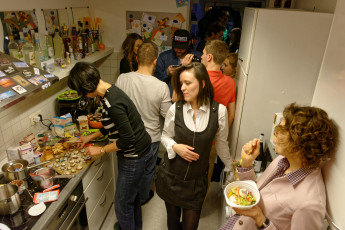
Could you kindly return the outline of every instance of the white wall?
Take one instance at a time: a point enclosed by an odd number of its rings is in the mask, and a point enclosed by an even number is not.
[[[337,0],[295,0],[295,4],[294,8],[299,9],[308,10],[306,11],[311,11],[315,10],[317,12],[322,12],[333,13],[336,6]]]
[[[55,102],[57,95],[66,89],[66,78],[65,80],[56,83],[47,89],[45,90],[30,96],[24,100],[5,110],[0,113],[0,161],[7,157],[6,153],[6,149],[11,146],[18,146],[20,141],[22,141],[24,137],[31,133],[38,134],[41,130],[47,129],[42,125],[37,123],[34,127],[30,125],[29,116],[33,113],[40,110],[42,115],[43,119],[51,119],[55,114]],[[45,122],[45,124],[49,124],[49,122]]]
[[[103,19],[102,26],[104,33],[103,38],[103,42],[107,45],[115,48],[115,52],[121,50],[121,45],[126,36],[126,11],[135,11],[156,12],[181,13],[185,17],[186,21],[182,24],[183,28],[188,28],[189,17],[187,17],[189,11],[189,7],[185,6],[181,7],[176,7],[176,0],[163,0],[159,1],[155,0],[147,0],[143,1],[139,0],[126,0],[122,1],[114,0],[90,0],[91,2],[90,6],[92,13],[94,17],[100,17]]]
[[[344,216],[345,198],[344,194],[345,186],[345,169],[344,165],[345,161],[345,145],[344,141],[345,133],[345,52],[345,0],[338,0],[335,10],[335,12],[329,38],[319,76],[313,98],[312,105],[317,106],[324,109],[329,115],[338,124],[340,133],[340,144],[334,161],[330,162],[324,170],[324,176],[327,188],[328,204],[329,213],[335,222],[341,229],[345,229],[345,220]]]

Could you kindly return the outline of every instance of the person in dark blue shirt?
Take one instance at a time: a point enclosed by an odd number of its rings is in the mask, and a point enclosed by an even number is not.
[[[188,54],[193,54],[188,56],[188,58],[193,58],[194,55],[200,58],[202,54],[197,51],[189,50],[188,48],[190,44],[190,35],[187,30],[179,29],[174,32],[172,44],[172,49],[164,52],[160,54],[157,60],[156,68],[154,74],[155,77],[162,81],[167,83],[170,91],[170,96],[172,96],[173,89],[171,83],[171,75],[174,73],[176,66],[183,64],[182,61]]]

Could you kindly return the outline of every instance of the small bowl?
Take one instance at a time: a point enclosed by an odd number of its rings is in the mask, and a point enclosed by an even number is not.
[[[24,181],[22,180],[14,180],[8,183],[11,184],[12,184],[17,186],[18,188],[18,193],[21,194],[22,194],[25,189]]]
[[[94,114],[88,116],[88,123],[90,127],[97,129],[101,129],[103,126],[101,122],[100,121],[96,121],[92,120],[93,116],[93,115]],[[91,121],[90,119],[91,117]]]
[[[224,194],[227,204],[231,207],[233,207],[241,209],[249,209],[258,204],[260,200],[260,193],[255,182],[253,181],[245,180],[247,181],[235,181],[227,185],[224,190]],[[256,199],[256,203],[248,206],[244,206],[238,205],[230,201],[229,197],[228,196],[229,191],[236,186],[240,188],[244,188],[251,192],[252,194]]]

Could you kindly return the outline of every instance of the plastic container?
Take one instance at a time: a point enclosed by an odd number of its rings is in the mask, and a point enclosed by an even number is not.
[[[88,117],[83,115],[84,116],[80,116],[78,117],[79,127],[80,133],[81,133],[88,130],[89,128],[88,121]]]
[[[89,115],[88,118],[88,122],[90,127],[97,129],[101,129],[103,126],[101,120],[100,122],[101,116],[100,112],[95,114]]]

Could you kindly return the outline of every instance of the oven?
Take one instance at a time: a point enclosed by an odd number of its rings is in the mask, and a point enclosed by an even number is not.
[[[81,181],[73,191],[70,196],[62,207],[57,213],[53,214],[54,215],[50,223],[46,228],[48,229],[75,230],[81,230],[88,229],[88,225],[85,205],[87,201],[84,196],[82,182]]]

